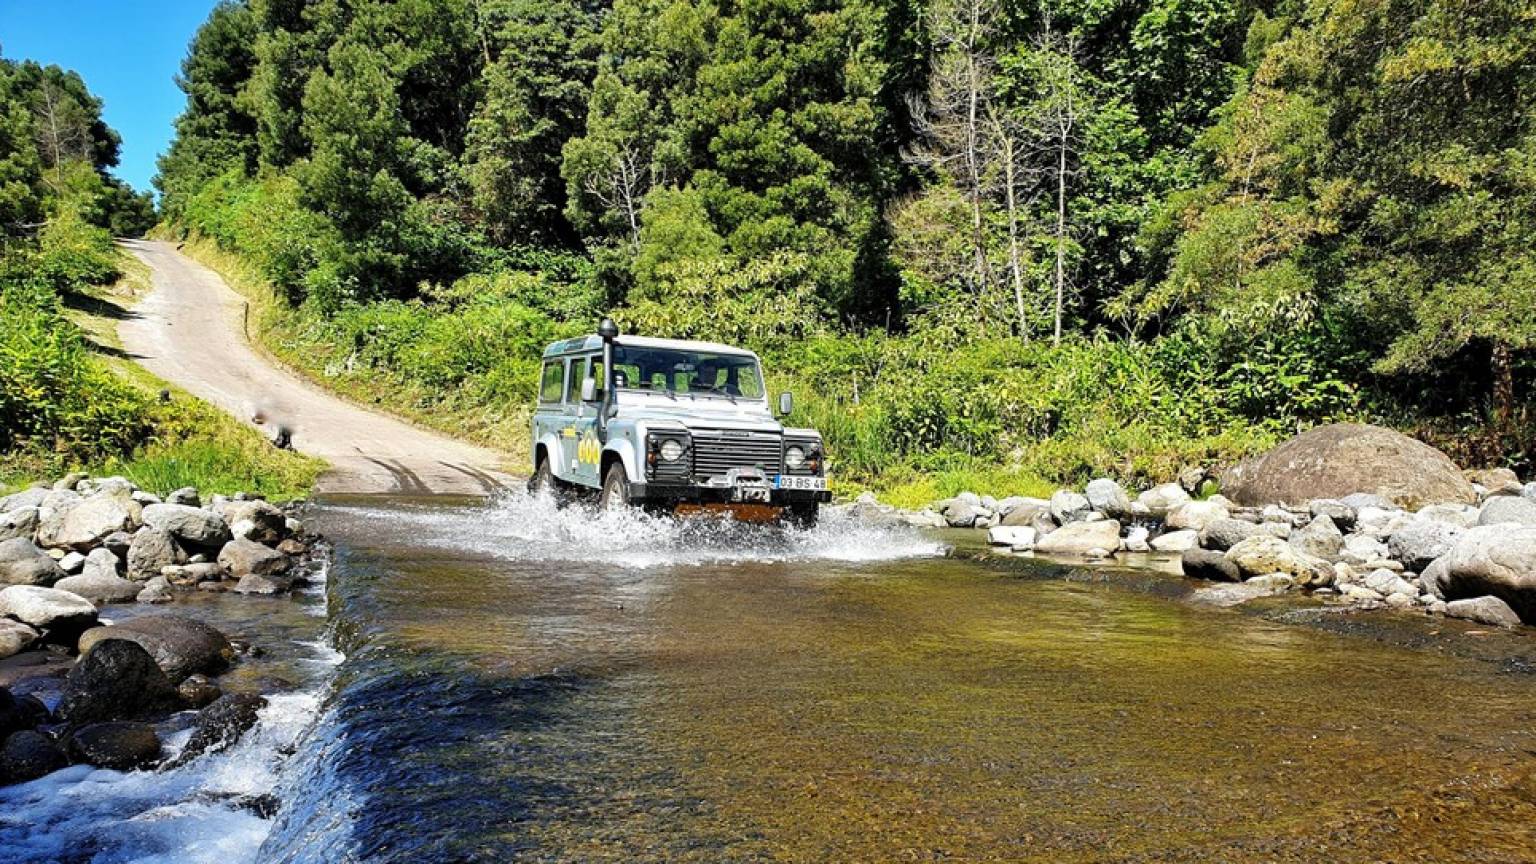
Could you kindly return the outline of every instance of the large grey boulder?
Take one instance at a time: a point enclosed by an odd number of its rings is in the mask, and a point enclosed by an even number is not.
[[[51,585],[65,575],[53,558],[24,537],[18,537],[0,542],[0,585]]]
[[[75,725],[111,720],[148,718],[180,708],[179,696],[169,680],[145,648],[134,642],[117,639],[106,639],[96,644],[68,673],[61,699],[55,712],[61,721]]]
[[[1263,533],[1262,527],[1257,524],[1242,520],[1228,518],[1215,520],[1207,524],[1199,533],[1199,545],[1204,548],[1223,552],[1245,539]]]
[[[1064,525],[1070,522],[1082,521],[1092,509],[1089,500],[1086,496],[1067,490],[1058,490],[1051,498],[1049,504],[1049,510],[1052,516],[1058,524]]]
[[[1315,499],[1307,503],[1308,510],[1312,517],[1327,516],[1340,531],[1347,532],[1353,528],[1356,522],[1357,514],[1355,508],[1341,501],[1333,499]]]
[[[1198,546],[1198,532],[1191,529],[1184,529],[1166,533],[1150,540],[1149,544],[1152,549],[1159,552],[1175,552],[1180,553]]]
[[[1098,478],[1089,482],[1085,488],[1084,495],[1092,508],[1114,519],[1122,519],[1129,515],[1131,502],[1128,495],[1118,482],[1110,478]]]
[[[218,563],[235,579],[251,574],[266,576],[285,573],[291,565],[291,559],[286,555],[257,542],[242,538],[236,538],[225,545],[218,555]],[[966,508],[971,505],[958,505]]]
[[[16,538],[32,539],[36,532],[39,524],[39,509],[35,507],[20,507],[12,510],[0,512],[0,542]]]
[[[1517,524],[1527,526],[1536,526],[1536,502],[1523,497],[1509,496],[1499,496],[1488,499],[1479,512],[1478,525]]]
[[[1045,533],[1057,526],[1049,510],[1049,502],[1039,499],[1028,499],[1015,505],[1002,519],[1000,524],[1006,526],[1026,526],[1035,528],[1038,533]]]
[[[1086,555],[1099,550],[1114,553],[1120,546],[1120,523],[1114,519],[1088,522],[1072,522],[1036,540],[1035,551],[1050,554]]]
[[[1259,535],[1241,541],[1226,552],[1226,558],[1240,570],[1244,578],[1275,573],[1283,573],[1293,577],[1298,585],[1330,585],[1334,576],[1333,568],[1327,562],[1305,554],[1296,549],[1284,540],[1266,535]]]
[[[1447,616],[1465,619],[1489,625],[1509,627],[1519,626],[1521,620],[1507,604],[1499,598],[1491,596],[1454,600],[1447,603],[1444,611]]]
[[[194,546],[212,548],[217,547],[229,541],[232,535],[225,520],[214,512],[186,505],[166,503],[147,506],[143,512],[144,524],[169,534],[180,541]]]
[[[1447,554],[1464,532],[1462,528],[1443,522],[1422,520],[1395,531],[1389,536],[1387,545],[1392,558],[1402,563],[1409,571],[1421,572],[1437,559]]]
[[[186,555],[169,532],[146,525],[134,535],[127,552],[127,578],[137,581],[143,581],[160,576],[163,568],[185,563]]]
[[[1440,582],[1447,600],[1467,599],[1490,595],[1503,600],[1526,623],[1536,623],[1536,527],[1501,525],[1470,528],[1456,543],[1445,557],[1446,574]]]
[[[1326,515],[1320,514],[1304,527],[1296,530],[1289,539],[1290,544],[1303,554],[1329,561],[1337,560],[1344,543],[1344,537],[1330,517]]]
[[[1264,454],[1242,461],[1222,476],[1223,493],[1241,505],[1258,506],[1271,502],[1298,504],[1317,499],[1332,498],[1351,503],[1346,496],[1360,492],[1378,495],[1400,507],[1416,508],[1428,503],[1447,502],[1475,503],[1476,495],[1471,485],[1448,457],[1434,448],[1392,430],[1372,425],[1341,423],[1314,427]]]
[[[204,622],[178,615],[144,615],[110,626],[92,628],[81,635],[77,644],[80,654],[84,657],[105,640],[116,639],[131,641],[146,649],[171,681],[177,683],[195,673],[213,674],[223,671],[235,657],[234,649],[223,633]]]
[[[34,488],[23,490],[8,496],[0,497],[0,513],[9,512],[24,508],[39,508],[52,491],[46,488]]]
[[[61,548],[85,551],[98,545],[107,537],[115,532],[130,530],[135,526],[135,515],[138,505],[127,498],[104,492],[81,500],[71,506],[42,511],[37,534],[37,544],[50,548]]]
[[[84,598],[66,591],[48,587],[19,585],[0,589],[0,616],[8,616],[38,629],[71,630],[76,632],[95,623],[97,616],[97,608]]]

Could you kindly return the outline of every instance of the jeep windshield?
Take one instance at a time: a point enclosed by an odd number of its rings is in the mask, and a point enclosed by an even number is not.
[[[759,365],[755,357],[745,354],[666,348],[657,348],[614,345],[614,385],[621,390],[657,393],[675,396],[763,399],[765,391]]]

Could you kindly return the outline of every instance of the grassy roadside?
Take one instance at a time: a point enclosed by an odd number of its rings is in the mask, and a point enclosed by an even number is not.
[[[527,470],[529,408],[526,404],[489,405],[473,401],[458,391],[433,389],[418,381],[355,362],[348,349],[323,338],[300,313],[287,305],[255,267],[207,238],[192,233],[182,242],[181,252],[219,275],[250,303],[249,334],[255,347],[266,356],[334,394],[369,410],[382,410],[407,422],[510,455],[508,465],[514,470]],[[177,239],[163,226],[151,235],[164,239]]]
[[[115,329],[150,287],[148,268],[126,251],[118,250],[116,263],[122,273],[114,283],[71,293],[63,298],[66,318],[84,333],[96,361],[102,363],[143,398],[152,434],[128,456],[108,457],[92,464],[67,464],[51,454],[28,451],[7,455],[0,463],[0,488],[15,488],[77,468],[96,475],[123,475],[144,489],[162,494],[184,486],[194,486],[207,493],[258,492],[275,501],[305,497],[325,465],[319,459],[273,448],[258,431],[149,373],[125,355]]]

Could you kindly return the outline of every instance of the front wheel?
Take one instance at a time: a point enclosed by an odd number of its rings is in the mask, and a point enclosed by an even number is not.
[[[783,520],[795,528],[809,529],[816,526],[819,516],[819,502],[815,501],[792,503],[785,507]]]
[[[609,467],[605,476],[599,499],[599,509],[605,512],[623,510],[630,505],[630,490],[626,472],[622,463],[616,462]]]
[[[546,493],[553,499],[557,507],[563,507],[568,501],[568,494],[562,483],[553,474],[550,460],[546,458],[540,461],[533,475],[528,482],[528,489],[529,493],[536,496]]]

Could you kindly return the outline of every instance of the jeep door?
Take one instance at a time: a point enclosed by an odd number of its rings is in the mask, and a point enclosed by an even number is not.
[[[567,388],[567,404],[570,410],[572,435],[561,440],[570,446],[569,463],[572,479],[579,484],[595,487],[602,485],[599,473],[602,446],[597,433],[598,414],[601,406],[601,363],[598,357],[590,355],[571,359]],[[582,383],[589,377],[594,377],[598,382],[597,401],[586,403],[581,400]]]

